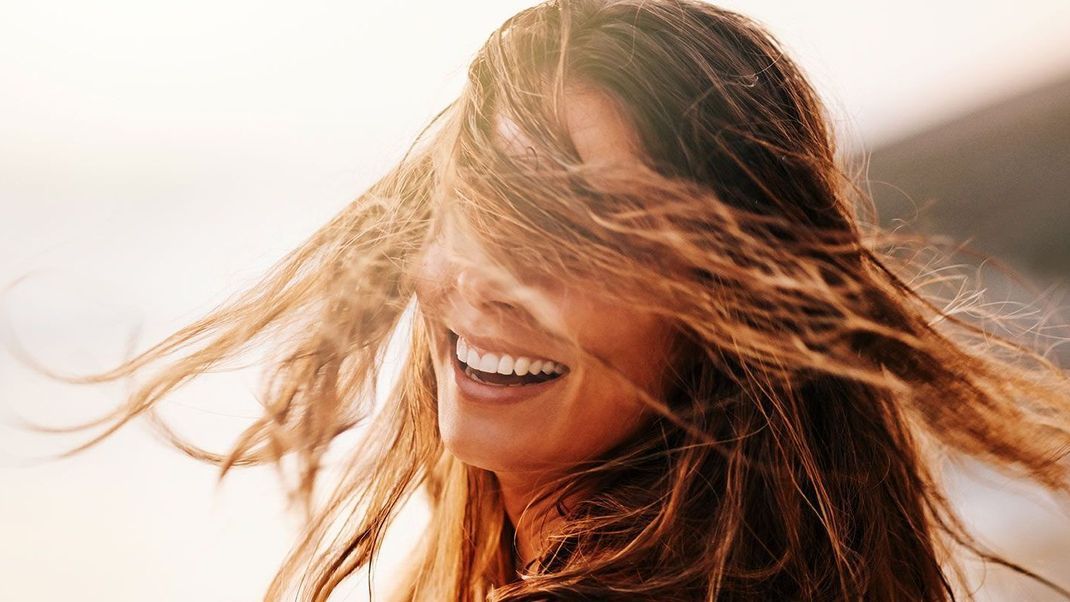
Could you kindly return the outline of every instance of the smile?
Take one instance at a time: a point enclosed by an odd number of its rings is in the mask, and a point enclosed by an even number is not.
[[[472,400],[490,403],[506,403],[531,398],[554,386],[571,371],[567,365],[544,358],[531,359],[525,356],[515,356],[500,353],[486,352],[474,346],[452,331],[448,331],[448,339],[451,347],[450,360],[454,369],[455,379],[462,395]]]

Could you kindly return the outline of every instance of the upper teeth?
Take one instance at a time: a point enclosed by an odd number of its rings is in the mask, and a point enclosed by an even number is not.
[[[457,358],[472,368],[485,372],[497,373],[505,375],[514,374],[521,376],[540,373],[545,374],[555,373],[560,374],[564,372],[566,365],[543,358],[533,359],[523,356],[514,356],[502,353],[485,352],[468,343],[463,337],[458,336],[455,352]]]

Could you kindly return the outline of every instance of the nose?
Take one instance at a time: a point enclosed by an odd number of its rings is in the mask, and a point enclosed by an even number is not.
[[[465,302],[478,310],[482,310],[492,307],[510,309],[514,307],[508,302],[505,288],[503,284],[481,273],[478,266],[465,266],[457,269],[455,283],[458,296]]]
[[[488,267],[490,261],[486,249],[464,233],[455,232],[454,220],[447,214],[442,216],[443,224],[426,249],[418,271],[422,295],[421,302],[429,308],[439,305],[441,310],[448,311],[447,306],[453,306],[453,310],[468,319],[474,319],[476,315],[492,308],[516,308],[509,300],[509,288],[502,278]]]

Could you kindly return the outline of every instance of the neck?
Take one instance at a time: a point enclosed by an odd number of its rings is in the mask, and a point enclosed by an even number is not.
[[[520,570],[543,553],[548,545],[548,537],[564,521],[553,504],[555,498],[533,501],[538,486],[547,480],[542,475],[534,478],[530,474],[518,475],[507,473],[495,473],[499,482],[502,501],[507,515],[515,531],[517,570]]]

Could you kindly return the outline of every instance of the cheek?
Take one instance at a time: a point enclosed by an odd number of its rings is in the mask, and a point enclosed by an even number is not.
[[[555,439],[575,456],[587,456],[608,450],[632,435],[647,423],[654,413],[642,400],[640,390],[658,399],[663,392],[660,386],[667,364],[669,333],[663,322],[653,317],[605,308],[591,307],[591,312],[575,312],[578,328],[586,348],[610,366],[592,365],[573,397],[568,402]]]
[[[420,304],[426,307],[434,307],[438,305],[444,293],[444,284],[448,282],[449,273],[447,263],[437,248],[432,246],[428,248],[416,266],[413,275],[413,285],[415,294]]]
[[[671,340],[671,332],[666,322],[658,316],[636,312],[612,306],[600,306],[588,301],[580,305],[585,310],[577,315],[576,327],[586,348],[594,353],[608,365],[597,369],[599,375],[613,382],[613,388],[628,391],[627,383],[617,382],[626,379],[651,394],[656,394],[661,377],[669,367],[667,361]],[[637,397],[634,391],[625,398]],[[614,368],[619,375],[612,377]]]
[[[560,438],[574,448],[574,455],[583,458],[599,454],[617,445],[640,429],[649,416],[646,406],[641,402],[634,389],[619,379],[603,372],[591,375],[577,396],[573,410],[568,414],[567,435]]]

